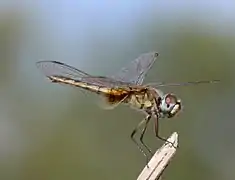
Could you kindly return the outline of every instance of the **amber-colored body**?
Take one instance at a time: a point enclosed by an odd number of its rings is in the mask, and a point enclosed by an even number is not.
[[[66,64],[56,61],[41,61],[37,62],[37,65],[42,71],[52,82],[74,86],[91,91],[95,93],[99,94],[105,98],[110,107],[115,107],[121,103],[129,105],[134,108],[145,112],[146,116],[134,129],[131,134],[131,138],[140,150],[146,157],[148,163],[148,153],[152,154],[152,152],[148,146],[142,141],[151,117],[154,121],[155,136],[161,140],[168,142],[167,140],[159,135],[159,127],[158,120],[161,118],[173,118],[181,109],[181,101],[172,93],[163,94],[158,88],[164,86],[185,86],[198,84],[213,83],[219,81],[199,81],[180,83],[162,83],[152,84],[152,86],[148,86],[142,85],[147,72],[151,68],[159,54],[156,52],[149,52],[141,55],[130,63],[129,65],[123,68],[115,75],[108,77],[98,76],[94,76]],[[141,132],[140,137],[140,143],[138,143],[134,137],[138,131]]]
[[[153,108],[157,109],[157,104],[156,100],[159,96],[156,91],[152,88],[143,86],[130,86],[119,88],[120,87],[115,88],[115,87],[111,88],[103,87],[98,86],[82,82],[72,79],[62,77],[52,76],[50,78],[52,82],[56,83],[60,83],[67,84],[79,87],[102,95],[106,98],[107,102],[111,105],[113,105],[121,103],[128,104],[132,107],[138,109],[142,109],[146,111],[150,110]]]

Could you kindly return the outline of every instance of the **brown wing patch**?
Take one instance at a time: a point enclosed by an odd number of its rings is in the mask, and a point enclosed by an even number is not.
[[[125,102],[125,100],[128,96],[129,97],[134,94],[139,95],[145,94],[147,90],[146,88],[136,87],[138,88],[134,87],[129,87],[125,89],[123,88],[110,89],[110,91],[105,95],[107,99],[107,102],[110,104],[116,104],[121,102]]]
[[[131,92],[123,89],[111,89],[109,90],[111,91],[104,96],[108,99],[106,99],[109,104],[114,104],[119,103],[125,99]]]

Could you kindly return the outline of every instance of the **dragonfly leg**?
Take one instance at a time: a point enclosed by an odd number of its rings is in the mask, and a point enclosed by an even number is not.
[[[136,140],[134,137],[137,132],[144,123],[146,124],[146,121],[148,124],[147,119],[148,117],[150,120],[151,116],[149,115],[145,117],[136,127],[133,131],[132,130],[131,137],[132,141],[136,144],[141,153],[146,157],[146,160],[148,163],[149,159],[149,158],[147,154],[144,150]]]
[[[155,127],[154,125],[155,129],[154,127],[155,131],[155,136],[159,139],[165,142],[170,143],[174,148],[178,148],[176,147],[175,147],[173,143],[169,141],[165,138],[161,137],[159,134],[159,122],[158,124],[159,120],[159,119],[157,115],[156,114],[154,123]]]
[[[142,145],[146,148],[151,155],[153,155],[153,154],[150,148],[143,142],[143,138],[147,128],[149,122],[151,118],[150,114],[149,116],[148,114],[145,119],[144,129],[143,127],[142,132],[140,137],[140,141]]]

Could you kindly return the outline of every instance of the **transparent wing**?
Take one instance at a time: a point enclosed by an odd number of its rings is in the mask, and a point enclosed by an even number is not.
[[[147,84],[147,86],[162,87],[168,87],[183,86],[197,85],[200,84],[207,84],[218,83],[221,81],[219,80],[202,80],[200,81],[194,81],[188,82],[172,83],[166,83],[162,82],[156,83],[151,83]]]
[[[83,77],[88,77],[92,76],[84,72],[66,64],[56,61],[40,61],[36,63],[37,67],[47,76],[49,77],[52,76],[62,76],[70,78],[74,78],[79,79]]]
[[[152,66],[156,59],[158,55],[158,53],[156,52],[149,52],[151,53],[146,53],[141,55],[136,59],[130,63],[127,67],[122,68],[120,72],[119,73],[111,77],[114,79],[121,82],[125,82],[131,84],[140,85],[142,84],[146,74],[148,71]]]
[[[95,85],[105,87],[125,86],[128,84],[123,82],[119,82],[116,80],[111,78],[99,76],[93,76],[87,73],[68,65],[57,61],[40,61],[36,63],[37,67],[49,78],[53,76],[65,78],[83,82],[93,85]]]

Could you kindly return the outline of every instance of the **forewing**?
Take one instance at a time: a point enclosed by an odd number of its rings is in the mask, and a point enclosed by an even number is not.
[[[156,52],[150,52],[141,55],[136,59],[130,63],[127,67],[122,68],[120,72],[116,75],[112,76],[112,78],[118,81],[136,85],[140,85],[142,84],[147,72],[151,68],[155,61],[158,55],[158,53]]]
[[[40,61],[36,63],[37,66],[44,74],[46,76],[49,78],[54,76],[68,79],[72,79],[77,81],[81,81],[91,85],[94,85],[103,87],[107,87],[126,86],[127,84],[128,83],[119,82],[116,80],[111,78],[99,76],[93,76],[85,72],[68,65],[57,61]]]
[[[209,84],[218,83],[221,81],[219,80],[202,80],[198,81],[192,81],[186,82],[170,83],[161,82],[155,83],[150,83],[146,85],[148,86],[152,86],[157,88],[160,87],[175,87],[179,86],[177,87],[188,86],[194,85],[205,84]]]
[[[53,76],[59,76],[71,78],[80,80],[79,79],[81,78],[86,77],[92,76],[84,72],[66,64],[56,61],[40,61],[36,63],[37,67],[48,77]]]

